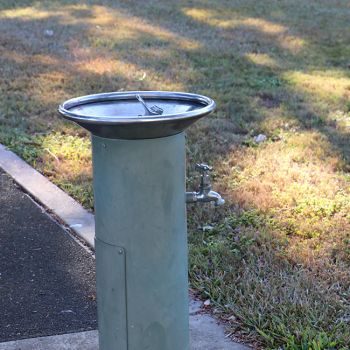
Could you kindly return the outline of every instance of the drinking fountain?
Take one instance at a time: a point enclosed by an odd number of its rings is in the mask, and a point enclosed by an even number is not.
[[[93,178],[96,231],[95,236],[98,319],[100,350],[189,350],[188,291],[188,267],[186,202],[213,202],[219,206],[225,202],[217,192],[212,191],[209,173],[211,168],[205,164],[198,164],[196,168],[201,172],[201,183],[198,192],[185,192],[185,129],[214,110],[216,102],[205,96],[181,92],[153,91],[133,91],[104,93],[70,99],[59,106],[59,114],[92,132]]]

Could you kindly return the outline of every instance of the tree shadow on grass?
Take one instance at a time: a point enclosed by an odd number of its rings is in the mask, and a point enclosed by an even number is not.
[[[199,1],[191,2],[190,6],[181,2],[176,4],[152,2],[144,6],[137,6],[137,2],[129,1],[123,3],[123,7],[145,19],[181,36],[199,43],[199,48],[184,52],[196,74],[193,80],[185,79],[187,88],[207,93],[218,101],[219,109],[217,115],[231,122],[232,132],[236,134],[247,133],[251,127],[258,128],[267,115],[260,110],[276,109],[276,113],[281,114],[278,110],[282,104],[288,119],[295,118],[305,130],[315,129],[326,135],[344,159],[348,159],[349,149],[344,142],[348,132],[337,132],[332,117],[328,115],[331,109],[338,108],[345,113],[349,112],[345,101],[349,98],[349,87],[342,90],[343,96],[337,96],[337,101],[325,106],[328,102],[317,96],[317,88],[322,89],[321,84],[313,89],[314,96],[301,90],[308,83],[304,81],[300,86],[291,84],[289,76],[294,72],[312,72],[307,79],[313,80],[313,72],[332,72],[345,79],[349,76],[347,56],[348,50],[346,43],[350,43],[350,38],[343,36],[349,10],[346,2],[340,2],[336,10],[325,1],[317,4],[301,2],[297,3],[283,2],[273,8],[270,4],[253,2],[243,5],[239,2],[219,1],[221,2]],[[135,42],[136,51],[128,59],[135,60],[143,46],[141,38]],[[337,81],[328,81],[326,74],[323,78],[323,85],[337,84]],[[145,67],[152,61],[148,59],[137,63]],[[170,16],[176,20],[169,21]]]
[[[41,11],[50,13],[43,19],[3,18],[1,28],[7,28],[2,37],[12,36],[13,51],[26,52],[29,61],[32,56],[42,53],[56,59],[56,63],[51,65],[51,71],[55,70],[61,73],[64,66],[68,80],[55,88],[67,93],[65,95],[83,94],[102,89],[112,90],[125,88],[120,80],[125,80],[146,89],[155,86],[169,86],[172,81],[176,81],[184,89],[204,92],[218,100],[218,116],[227,120],[229,130],[235,134],[248,134],[252,125],[257,129],[266,116],[261,110],[278,108],[282,104],[306,129],[310,128],[310,119],[313,127],[325,132],[322,121],[326,119],[313,111],[312,107],[303,99],[302,114],[298,113],[297,106],[288,106],[289,101],[294,94],[284,76],[285,68],[278,68],[284,65],[289,69],[293,67],[299,70],[332,68],[339,67],[339,62],[331,66],[325,57],[319,54],[320,62],[308,61],[303,48],[293,52],[282,46],[283,34],[290,29],[280,23],[284,20],[259,12],[249,17],[249,10],[244,7],[237,10],[231,5],[226,13],[224,7],[214,8],[210,2],[196,1],[200,8],[189,8],[182,5],[154,2],[141,6],[136,2],[126,2],[121,5],[108,2],[96,3],[97,7],[70,7],[67,11],[70,15],[55,14],[55,6],[52,2],[47,11],[44,4]],[[101,57],[112,60],[117,60],[133,65],[135,70],[150,72],[149,78],[140,84],[131,81],[130,76],[121,75],[118,80],[116,72],[95,72],[95,80],[92,72],[76,71],[76,65],[66,61],[75,60],[71,52],[80,50],[82,61],[88,56]],[[23,67],[30,78],[42,73],[49,73],[50,69],[43,61],[30,67]],[[93,27],[94,21],[90,21],[100,15],[111,13],[111,18],[100,32]],[[249,58],[249,54],[260,56],[272,53],[271,65],[257,64]],[[129,25],[124,36],[117,34],[122,26],[130,20],[131,13],[133,24],[142,23],[134,28]],[[55,34],[51,39],[44,36],[47,28],[55,28]],[[286,18],[293,9],[287,7],[288,14],[276,10],[281,18]],[[293,39],[312,41],[299,34]],[[341,150],[345,142],[341,141],[337,147]],[[15,33],[12,28],[20,28],[19,33]],[[168,21],[170,13],[175,20]],[[93,53],[86,48],[94,46]],[[331,137],[332,142],[337,143],[337,138]],[[93,80],[100,82],[95,84],[88,83]],[[110,81],[113,75],[116,81]],[[226,1],[221,6],[229,5]],[[113,24],[113,16],[117,18]],[[4,47],[10,45],[4,42]]]

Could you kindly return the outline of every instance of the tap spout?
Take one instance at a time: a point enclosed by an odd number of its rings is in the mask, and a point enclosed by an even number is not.
[[[210,176],[209,171],[213,169],[206,164],[197,164],[195,169],[201,172],[201,180],[198,192],[186,192],[186,203],[192,203],[201,202],[205,203],[210,202],[214,202],[215,206],[219,206],[224,204],[225,200],[221,196],[220,194],[212,190]]]
[[[210,191],[206,193],[204,192],[186,192],[186,203],[195,203],[200,202],[205,203],[214,202],[215,207],[216,206],[220,206],[222,205],[226,202],[225,201],[220,194],[214,191],[210,190]]]

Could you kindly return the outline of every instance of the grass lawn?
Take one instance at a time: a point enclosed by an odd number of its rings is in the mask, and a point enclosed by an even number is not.
[[[227,200],[227,205],[214,210],[203,206],[188,206],[191,286],[205,299],[211,299],[212,311],[225,320],[230,334],[264,348],[294,350],[350,349],[350,42],[350,6],[348,0],[274,0],[106,1],[61,1],[0,0],[0,140],[88,208],[92,207],[90,136],[80,128],[59,118],[56,113],[57,105],[67,98],[97,92],[128,90],[177,90],[206,94],[216,100],[218,108],[214,115],[203,119],[188,130],[188,187],[194,189],[196,176],[193,164],[205,160],[215,167],[215,187]],[[267,135],[267,141],[258,144],[253,141],[258,134]],[[211,230],[200,230],[204,225],[211,226]]]

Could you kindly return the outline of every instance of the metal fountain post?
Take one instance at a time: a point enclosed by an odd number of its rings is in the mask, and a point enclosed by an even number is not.
[[[166,92],[123,92],[100,94],[80,97],[64,102],[58,109],[64,117],[77,123],[92,133],[93,166],[96,233],[95,241],[99,335],[100,350],[189,350],[187,229],[186,224],[186,202],[206,202],[213,201],[218,205],[223,203],[222,197],[211,189],[207,166],[202,164],[196,167],[203,173],[199,192],[185,192],[185,141],[184,130],[192,123],[211,112],[215,107],[214,101],[207,97],[193,94]]]

